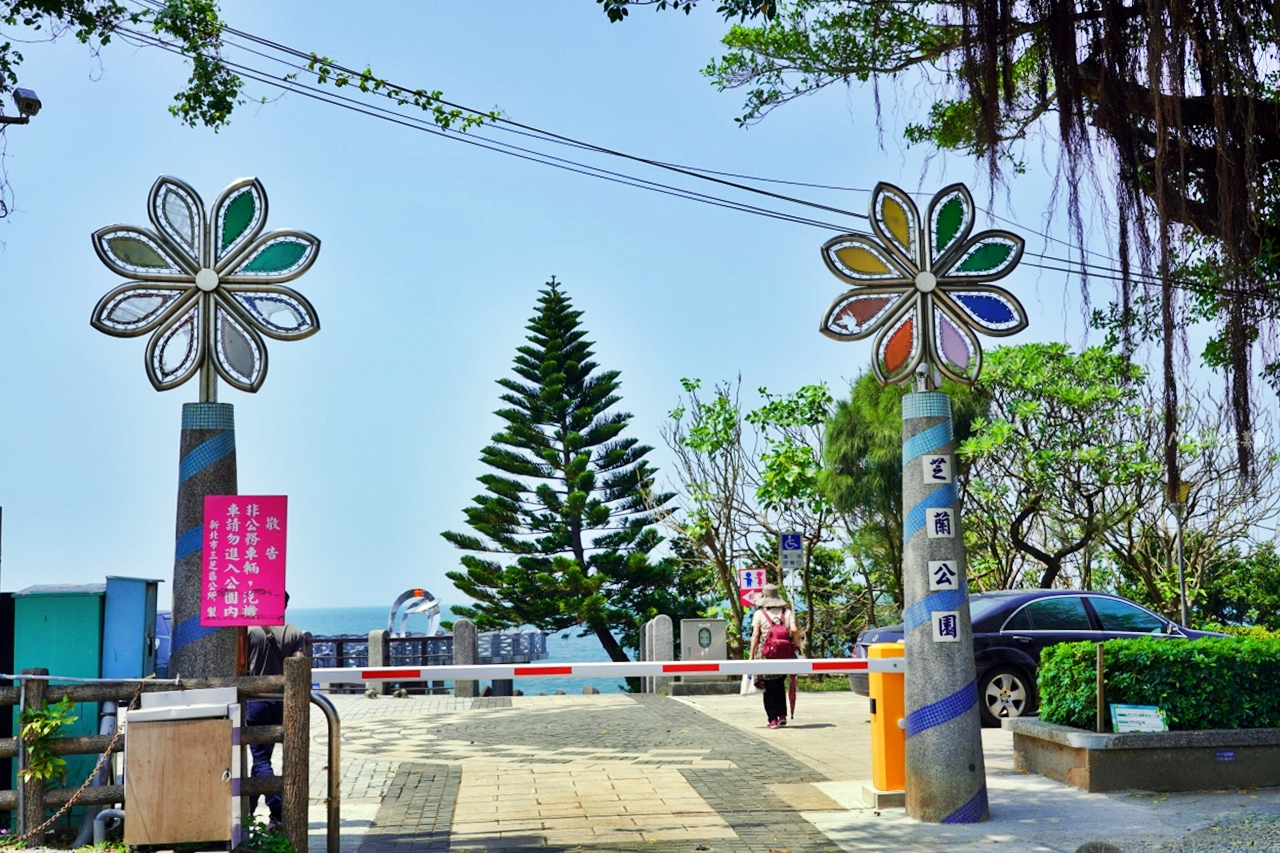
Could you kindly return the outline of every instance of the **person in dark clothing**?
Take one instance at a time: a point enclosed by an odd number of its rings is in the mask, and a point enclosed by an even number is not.
[[[749,657],[753,659],[768,659],[776,657],[769,649],[774,634],[787,648],[782,657],[793,657],[798,633],[793,612],[782,598],[776,585],[766,583],[756,601],[757,609],[753,615]],[[785,727],[787,720],[787,675],[766,675],[761,677],[764,692],[763,701],[769,728]]]
[[[282,626],[252,626],[248,628],[248,674],[253,675],[283,675],[285,657],[305,657],[305,634],[292,624],[287,623]],[[278,725],[283,724],[283,702],[252,700],[246,703],[245,724],[251,726]],[[272,763],[274,743],[249,745],[252,756],[252,776],[273,776]],[[279,793],[265,797],[272,823],[280,823],[283,798]],[[255,794],[251,807],[256,810],[259,798]]]

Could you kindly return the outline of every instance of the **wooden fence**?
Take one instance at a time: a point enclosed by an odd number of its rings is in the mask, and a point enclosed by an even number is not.
[[[308,814],[311,678],[311,662],[305,658],[286,658],[283,676],[251,676],[234,678],[182,679],[178,682],[142,681],[142,692],[235,687],[240,701],[283,695],[284,725],[241,727],[240,745],[283,743],[283,776],[249,777],[252,762],[242,761],[241,796],[245,814],[252,796],[280,793],[283,797],[283,831],[298,852],[308,850]],[[67,698],[76,703],[114,702],[125,708],[138,690],[139,681],[106,681],[72,684],[53,684],[32,677],[13,687],[0,686],[0,707],[40,708]],[[18,790],[0,790],[0,810],[18,811],[20,836],[44,823],[48,809],[63,807],[79,787],[80,780],[70,780],[74,787],[47,789],[43,780],[20,781],[21,797]],[[55,755],[101,754],[110,746],[112,737],[99,735],[56,739],[48,744]],[[123,784],[89,787],[76,801],[76,805],[108,805],[125,803]],[[19,757],[21,738],[0,738],[0,758]],[[47,676],[47,669],[27,669],[22,675]],[[113,752],[123,751],[123,740],[117,740]],[[41,839],[33,839],[30,846],[41,846]]]

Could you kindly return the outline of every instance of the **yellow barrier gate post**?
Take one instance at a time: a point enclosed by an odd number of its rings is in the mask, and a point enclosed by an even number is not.
[[[903,673],[871,672],[868,674],[871,705],[872,780],[873,788],[871,804],[878,808],[900,806],[904,804],[905,778],[905,686]],[[906,647],[901,643],[876,643],[867,648],[867,659],[902,658]],[[893,792],[897,797],[885,797],[881,795]]]

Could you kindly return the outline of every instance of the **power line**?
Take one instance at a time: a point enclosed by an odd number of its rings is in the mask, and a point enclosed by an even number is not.
[[[224,65],[252,80],[361,114],[419,131],[568,171],[617,183],[725,208],[837,232],[847,231],[845,226],[723,198],[589,165],[480,136],[439,128],[427,120],[407,116],[295,81],[282,81],[259,69],[223,59]],[[122,28],[117,31],[122,35],[179,55],[187,55],[180,47],[145,33]]]
[[[223,63],[252,80],[384,121],[560,169],[625,185],[738,211],[842,233],[850,230],[837,224],[736,201],[603,168],[497,140],[472,132],[465,133],[440,127],[428,119],[413,117],[289,79],[283,81],[260,69],[219,58]],[[616,157],[779,200],[866,220],[868,215],[771,192],[713,176],[848,192],[872,192],[868,189],[777,179],[668,163],[577,140],[500,116],[495,117],[453,101],[430,98],[430,102],[486,118],[488,127],[537,140]],[[1110,261],[1109,266],[1029,251],[1025,255],[1065,266],[1059,267],[1025,261],[1028,265],[1042,270],[1122,283],[1127,279],[1115,271],[1116,260],[1098,252],[1082,248],[1080,252]],[[311,54],[232,27],[224,27],[225,33],[309,62],[320,61]],[[224,38],[224,44],[304,73],[316,73],[311,69]],[[182,47],[151,34],[121,28],[124,34],[179,55],[188,56]],[[1073,244],[1023,226],[1002,216],[993,215],[996,219],[1072,249]],[[1160,278],[1139,272],[1128,276],[1128,282],[1159,284]],[[363,73],[326,60],[325,67],[362,79]],[[1218,294],[1274,298],[1269,295],[1221,289]],[[382,85],[402,93],[426,94],[391,83]],[[159,9],[157,0],[134,0],[140,4]],[[398,101],[399,97],[387,91],[370,93]],[[1176,280],[1172,286],[1182,290],[1197,290]]]

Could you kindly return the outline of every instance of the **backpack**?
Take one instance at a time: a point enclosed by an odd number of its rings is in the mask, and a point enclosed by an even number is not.
[[[770,618],[771,623],[761,643],[760,652],[762,659],[791,659],[796,657],[796,651],[790,636],[786,611],[785,610],[782,619],[775,622]]]

